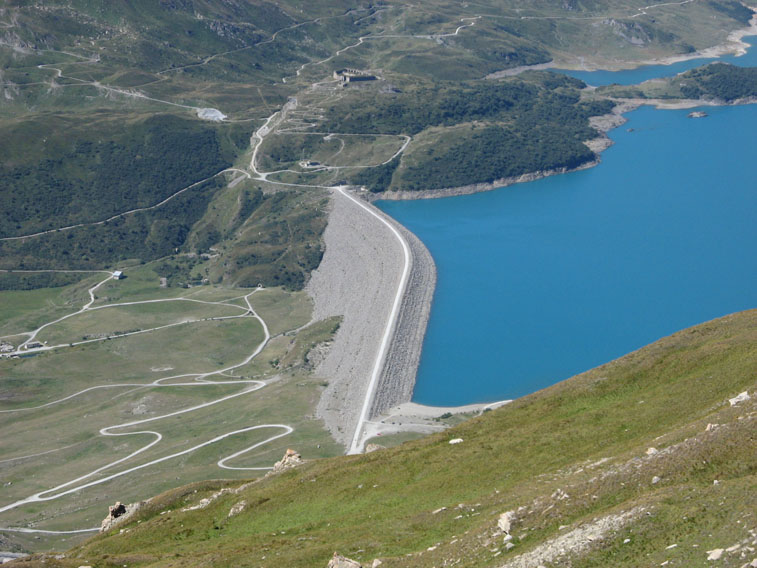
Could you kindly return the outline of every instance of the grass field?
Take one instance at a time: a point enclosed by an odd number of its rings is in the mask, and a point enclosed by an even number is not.
[[[189,300],[178,300],[172,301],[97,309],[67,319],[46,328],[37,336],[40,341],[51,344],[69,343],[75,341],[121,335],[170,325],[244,315],[246,308],[202,303]]]
[[[323,386],[310,376],[306,356],[311,348],[331,339],[336,328],[334,321],[316,322],[297,334],[293,331],[309,323],[312,306],[307,294],[279,289],[234,289],[208,285],[191,288],[159,287],[159,262],[125,267],[126,279],[106,281],[95,290],[91,309],[76,313],[90,298],[87,290],[108,276],[99,273],[66,287],[1,292],[5,330],[26,331],[64,315],[76,314],[41,330],[35,340],[64,346],[32,357],[0,359],[0,453],[1,507],[85,475],[81,483],[96,482],[104,477],[185,451],[227,433],[257,425],[285,424],[295,429],[291,434],[238,457],[228,465],[235,467],[270,467],[291,444],[313,455],[326,456],[340,452],[311,412]],[[256,473],[251,470],[228,470],[217,467],[217,460],[283,432],[281,428],[272,426],[235,434],[189,452],[49,502],[30,502],[2,513],[2,526],[42,526],[51,530],[98,526],[107,502],[140,500],[180,484],[215,477],[238,479]],[[14,537],[14,543],[36,549],[65,545],[71,536]],[[268,326],[273,339],[251,363],[243,364],[264,339],[263,325],[249,314],[245,297]],[[89,476],[91,472],[144,447],[156,438],[145,430],[160,432],[161,441],[120,464],[115,464]],[[98,433],[103,428],[146,420],[148,424],[114,429],[112,438]],[[68,348],[66,343],[116,334],[110,339]],[[207,381],[229,383],[216,385],[197,381],[197,373],[211,373],[225,368],[229,371],[203,378]],[[270,381],[263,389],[254,390],[263,383],[248,382],[253,377]],[[145,330],[135,335],[118,337],[118,333]],[[26,336],[8,338],[19,344]]]
[[[86,301],[87,289],[97,283],[100,275],[96,275],[86,278],[77,284],[66,287],[18,291],[12,290],[0,291],[0,334],[12,334],[22,331],[35,328],[44,323],[73,312]]]

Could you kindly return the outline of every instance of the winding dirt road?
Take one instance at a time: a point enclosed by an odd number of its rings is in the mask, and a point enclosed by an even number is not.
[[[154,437],[151,441],[125,456],[110,462],[74,479],[0,507],[1,513],[29,503],[54,500],[138,471],[174,458],[185,455],[230,437],[258,430],[272,429],[281,431],[217,461],[218,467],[225,469],[257,471],[271,469],[267,467],[251,467],[229,466],[227,462],[293,432],[293,428],[286,424],[261,424],[227,432],[178,452],[173,453],[100,477],[96,477],[101,473],[130,460],[158,444],[164,438],[160,432],[153,430],[144,430],[133,432],[117,432],[125,429],[204,409],[256,391],[268,385],[265,381],[243,379],[231,380],[207,380],[208,377],[226,374],[251,362],[265,347],[271,338],[267,324],[254,310],[250,298],[263,288],[258,288],[242,297],[248,307],[233,306],[246,311],[245,317],[252,317],[258,320],[264,332],[264,338],[251,354],[242,361],[218,370],[204,373],[183,374],[166,377],[147,383],[122,383],[114,385],[96,385],[51,402],[34,407],[0,411],[5,414],[37,411],[67,401],[94,390],[129,387],[133,389],[152,388],[180,388],[224,385],[247,386],[240,391],[186,408],[150,418],[107,426],[99,430],[101,436],[121,436],[148,435]],[[102,309],[119,305],[132,305],[156,302],[155,300],[108,305],[91,308],[94,299],[94,291],[113,276],[109,277],[89,289],[90,301],[80,310],[57,320],[62,320],[93,309]],[[75,531],[47,531],[18,528],[0,528],[0,531],[19,532],[43,532],[47,534],[68,534],[74,532],[85,532],[96,529],[83,529]],[[25,332],[33,337],[40,330],[55,322],[48,322],[32,332]],[[189,382],[164,383],[170,380],[192,378]],[[223,302],[206,302],[195,300],[204,303],[234,305]],[[182,298],[157,301],[188,300]],[[29,457],[21,456],[7,461]]]

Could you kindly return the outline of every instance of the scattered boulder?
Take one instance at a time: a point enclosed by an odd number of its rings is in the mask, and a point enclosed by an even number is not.
[[[361,564],[353,560],[347,558],[335,552],[332,558],[326,568],[362,568]]]
[[[453,445],[461,443],[464,441],[462,438],[454,438],[456,439],[451,439],[449,442],[449,444]]]
[[[16,553],[12,552],[0,551],[0,564],[10,563],[12,561],[29,556],[25,553]]]
[[[509,511],[500,515],[497,526],[498,526],[499,530],[507,534],[510,534],[512,523],[515,517],[513,511]]]
[[[385,446],[378,444],[372,443],[366,445],[365,452],[366,454],[369,453],[380,450],[387,448]]]
[[[729,400],[730,406],[734,406],[742,402],[744,402],[751,399],[749,398],[751,398],[747,391],[744,391],[735,397],[730,399]]]
[[[569,499],[569,495],[562,489],[558,488],[551,494],[551,498],[560,501],[564,500]]]
[[[372,562],[371,568],[377,568],[384,563],[379,559],[374,559],[373,564]]]
[[[655,484],[659,483],[661,480],[662,479],[658,476],[653,476],[651,483],[654,485]]]
[[[109,511],[107,516],[103,520],[101,524],[100,532],[106,532],[118,524],[128,519],[143,506],[145,502],[141,502],[125,505],[117,501],[113,506],[109,506]]]
[[[721,557],[725,549],[719,548],[707,552],[708,555],[707,560],[719,560]]]
[[[658,451],[656,448],[652,447],[651,447],[646,450],[646,455],[650,455],[648,456],[654,455],[658,453]]]

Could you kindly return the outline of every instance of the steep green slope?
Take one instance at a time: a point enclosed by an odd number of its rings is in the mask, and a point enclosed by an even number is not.
[[[238,490],[213,497],[221,482],[193,485],[156,497],[130,522],[67,553],[64,559],[47,558],[46,566],[77,566],[87,562],[97,566],[325,566],[335,549],[368,565],[377,557],[387,566],[501,566],[523,554],[523,565],[621,566],[658,565],[665,561],[678,566],[706,566],[707,550],[725,548],[720,566],[738,566],[751,559],[745,546],[754,540],[757,458],[755,385],[757,365],[757,310],[721,318],[672,335],[634,353],[507,405],[438,435],[366,455],[315,461]],[[497,529],[498,517],[513,510],[511,540]],[[728,400],[747,389],[753,398],[732,406]],[[182,511],[204,497],[212,497],[206,508]],[[230,516],[230,508],[243,501],[244,511]],[[559,557],[558,547],[569,549]],[[38,559],[26,565],[42,565]]]
[[[83,120],[81,116],[59,113],[28,117],[0,124],[0,152],[5,157],[0,167],[0,199],[5,204],[0,215],[0,270],[98,269],[131,260],[148,261],[166,257],[165,272],[172,285],[205,278],[248,286],[264,285],[300,288],[311,270],[318,265],[321,255],[320,236],[325,226],[324,210],[308,206],[321,200],[317,195],[304,200],[299,192],[265,196],[257,185],[237,179],[230,188],[226,183],[245,174],[239,170],[223,173],[249,145],[249,125],[237,123],[211,123],[174,114],[129,114],[100,111]],[[24,289],[71,283],[76,274],[1,274],[0,289]],[[228,240],[230,261],[224,269],[193,270],[200,260],[166,258],[177,253],[202,254]],[[14,238],[41,233],[31,238]]]
[[[249,136],[247,130],[235,125],[218,125],[169,114],[131,115],[100,112],[85,118],[75,115],[40,115],[0,126],[0,152],[4,157],[0,170],[0,178],[7,180],[0,189],[0,198],[4,204],[0,219],[0,237],[18,236],[74,224],[98,221],[128,210],[152,206],[191,184],[209,177],[230,166],[239,151],[247,148]]]

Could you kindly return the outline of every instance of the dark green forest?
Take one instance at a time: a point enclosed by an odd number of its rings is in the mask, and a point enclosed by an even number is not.
[[[489,126],[474,132],[447,149],[432,152],[422,164],[405,168],[395,183],[396,189],[409,190],[455,187],[476,183],[489,183],[498,179],[547,170],[576,168],[597,158],[594,153],[567,129],[556,129],[541,124],[527,130],[522,130],[512,127]]]
[[[328,202],[323,197],[308,191],[292,190],[265,195],[234,238],[232,247],[225,262],[223,274],[214,279],[238,286],[251,287],[263,282],[264,286],[283,286],[288,289],[302,289],[311,271],[319,266],[323,253],[321,236],[326,227]]]
[[[443,127],[472,122],[477,126],[470,130],[456,130],[451,144],[441,144],[413,155],[414,160],[398,159],[379,167],[361,171],[351,177],[352,182],[377,192],[389,189],[413,190],[452,187],[484,182],[531,172],[565,168],[570,170],[595,159],[595,154],[582,143],[598,134],[589,124],[589,117],[609,113],[613,107],[612,101],[582,102],[580,90],[586,86],[580,81],[557,73],[530,73],[522,80],[443,86],[434,90],[423,88],[411,92],[392,94],[369,94],[366,100],[346,108],[334,105],[328,110],[325,129],[342,132],[352,131],[414,135],[430,127]]]
[[[740,67],[724,63],[715,63],[689,71],[678,77],[681,87],[682,94],[687,98],[697,99],[702,98],[713,98],[729,102],[744,98],[757,97],[757,68],[750,68]]]
[[[456,85],[440,84],[438,88],[425,87],[398,93],[371,93],[364,96],[358,106],[349,102],[330,106],[327,111],[323,128],[331,132],[358,132],[382,134],[400,134],[413,135],[431,126],[447,126],[475,120],[505,120],[533,110],[546,110],[552,115],[552,104],[576,104],[578,97],[578,90],[586,86],[579,80],[553,73],[542,73],[538,83],[519,81],[492,82]],[[561,101],[560,96],[569,98]]]
[[[57,231],[32,238],[0,242],[0,269],[97,269],[115,266],[118,261],[129,259],[151,260],[174,253],[184,244],[194,223],[202,217],[215,191],[222,187],[224,181],[222,177],[216,177],[185,192],[156,209],[137,213],[118,218],[100,225],[91,225],[65,231]]]
[[[193,183],[209,177],[230,166],[237,152],[247,143],[248,133],[239,127],[219,126],[173,115],[155,115],[136,119],[112,115],[73,127],[66,116],[53,115],[15,122],[0,129],[0,153],[5,157],[0,166],[0,198],[4,204],[0,216],[0,236],[17,236],[75,224],[99,221],[127,210],[151,206]]]

